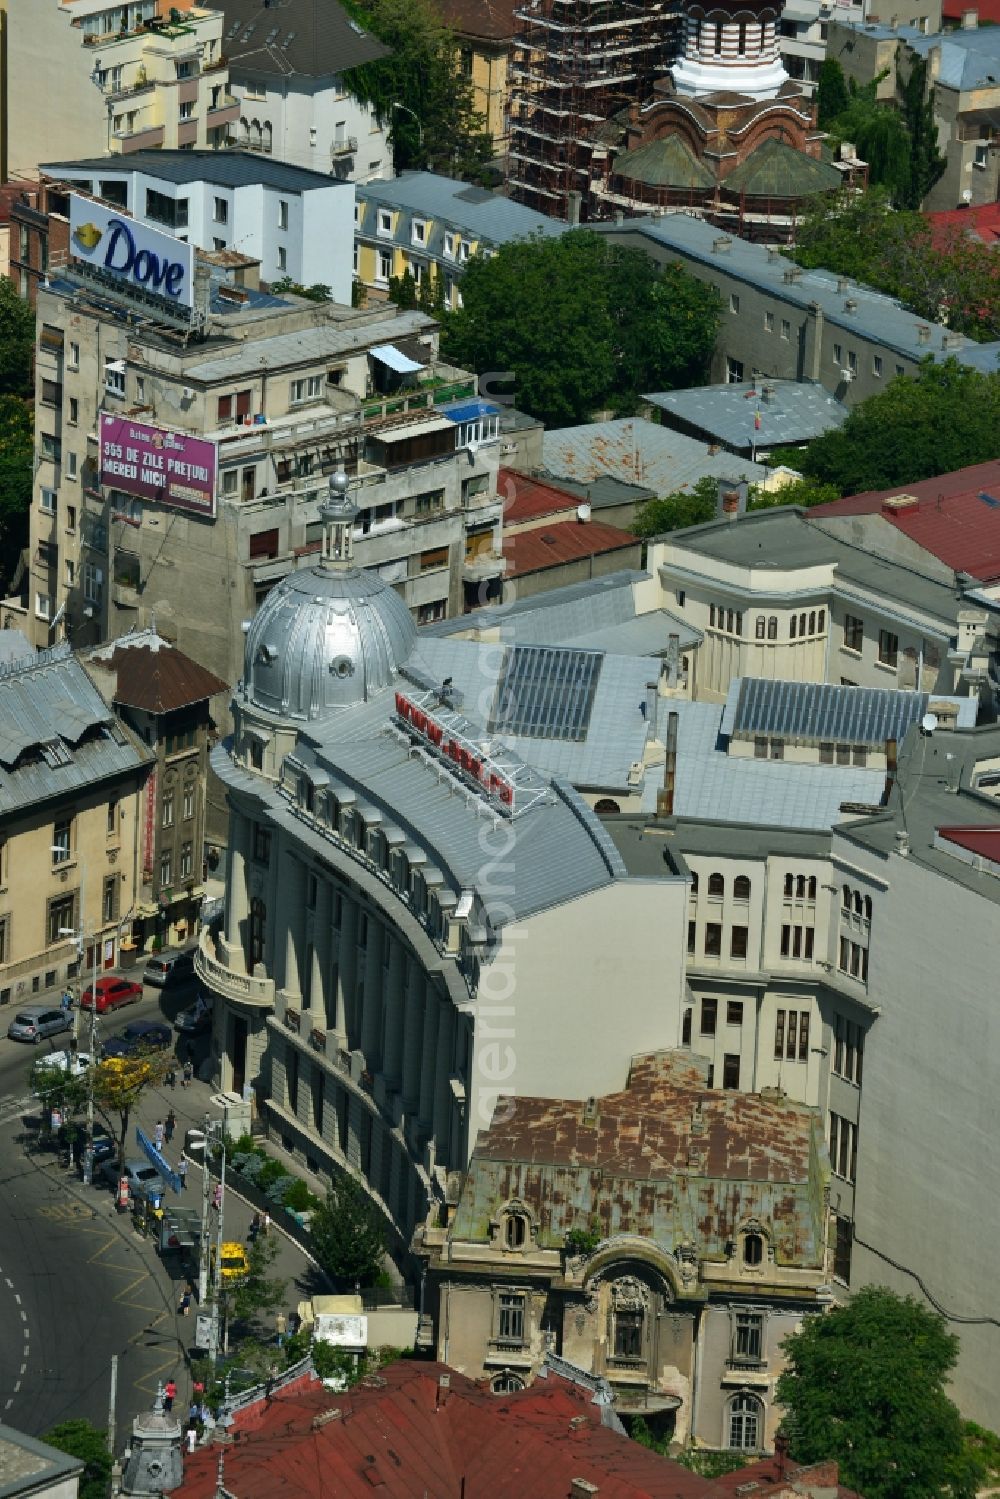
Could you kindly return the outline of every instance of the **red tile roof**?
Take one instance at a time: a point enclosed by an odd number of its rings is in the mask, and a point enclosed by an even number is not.
[[[808,1499],[863,1499],[856,1492],[840,1485],[838,1464],[833,1460],[805,1467],[801,1467],[787,1459],[782,1467],[778,1457],[771,1455],[713,1480],[707,1499],[732,1499],[747,1485],[747,1499],[770,1499],[784,1499],[792,1494]]]
[[[573,1478],[585,1478],[597,1487],[602,1499],[701,1499],[710,1491],[707,1481],[600,1424],[601,1411],[586,1390],[553,1373],[521,1392],[500,1396],[440,1364],[404,1360],[386,1367],[345,1394],[334,1394],[306,1376],[236,1415],[225,1454],[225,1490],[245,1499],[372,1499],[373,1493],[391,1499],[559,1499],[569,1495]],[[184,1481],[174,1492],[176,1499],[215,1499],[219,1450],[208,1447],[185,1458]],[[450,1390],[438,1390],[441,1375],[450,1377]]]
[[[811,519],[839,515],[881,514],[914,542],[953,569],[966,572],[984,583],[1000,579],[1000,460],[994,460],[914,483],[902,484],[890,489],[847,497],[810,510]],[[884,502],[902,494],[916,496],[918,505],[898,509],[886,508]]]
[[[110,657],[101,659],[100,664],[117,671],[115,702],[157,715],[199,702],[228,690],[228,684],[176,648],[163,643],[156,651],[147,646],[120,646]]]
[[[550,482],[537,479],[505,467],[500,467],[497,488],[504,505],[504,521],[506,525],[568,510],[575,510],[582,502],[579,494],[570,492]]]
[[[981,206],[929,213],[924,216],[930,224],[934,241],[945,238],[944,231],[958,230],[991,245],[1000,240],[1000,204],[993,202]],[[995,23],[1000,22],[1000,0],[987,0],[993,13],[989,18]],[[968,7],[967,0],[960,0],[955,9],[956,18]],[[945,0],[944,15],[948,15],[948,0]]]
[[[514,34],[514,11],[520,0],[436,0],[437,9],[444,20],[455,32],[465,36],[497,41],[509,40]]]
[[[938,829],[940,837],[992,863],[1000,864],[1000,827],[979,826],[942,827]]]
[[[627,548],[638,548],[641,544],[636,537],[615,527],[597,522],[562,521],[503,538],[501,551],[510,564],[506,575],[515,577],[557,566],[591,556]]]

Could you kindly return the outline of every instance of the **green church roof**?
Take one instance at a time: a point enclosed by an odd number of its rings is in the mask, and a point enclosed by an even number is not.
[[[772,137],[767,139],[727,176],[722,185],[725,190],[762,198],[799,199],[834,190],[841,185],[841,174],[830,165],[807,156],[802,152]]]
[[[691,188],[712,188],[715,183],[714,174],[698,160],[678,136],[671,135],[638,147],[617,157],[613,167],[613,174],[654,187]]]

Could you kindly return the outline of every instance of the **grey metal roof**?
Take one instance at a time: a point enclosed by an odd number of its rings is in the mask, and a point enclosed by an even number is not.
[[[1000,39],[995,26],[981,26],[972,29],[961,28],[927,35],[905,28],[902,38],[917,55],[927,57],[934,46],[940,48],[940,72],[935,77],[935,84],[964,91],[981,90],[987,91],[1000,89]],[[989,101],[976,101],[982,109]]]
[[[969,366],[993,372],[997,370],[1000,342],[977,344],[966,341],[961,347],[944,349],[943,338],[949,330],[937,324],[930,343],[919,342],[918,329],[927,323],[890,297],[853,282],[848,292],[838,288],[838,277],[824,270],[803,270],[797,280],[785,283],[784,274],[790,266],[783,256],[770,257],[767,247],[732,236],[720,236],[717,228],[683,211],[657,217],[588,225],[593,232],[610,234],[626,243],[648,241],[671,249],[691,262],[692,267],[704,266],[710,278],[716,274],[743,282],[807,314],[812,304],[819,305],[827,322],[866,341],[879,344],[914,361],[954,357]],[[712,248],[721,237],[729,240],[729,247],[721,254]],[[848,312],[844,303],[849,299],[856,303],[856,311]],[[981,38],[989,33],[981,29],[971,35]]]
[[[299,75],[311,78],[333,78],[361,65],[392,55],[386,46],[356,23],[336,0],[281,0],[280,7],[269,0],[223,0],[224,20],[223,47],[235,82],[243,72],[286,79]]]
[[[73,794],[101,781],[138,769],[151,759],[120,724],[67,644],[39,653],[38,659],[14,664],[0,674],[0,814],[28,807],[65,795]]]
[[[678,744],[674,807],[677,817],[736,824],[754,823],[791,828],[826,830],[842,819],[841,803],[877,804],[884,789],[885,771],[781,761],[761,760],[727,755],[722,737],[722,705],[676,699],[663,706],[664,711],[678,712]],[[641,804],[643,812],[655,812],[657,790],[662,783],[662,768],[656,767],[646,771]]]
[[[235,379],[250,370],[275,369],[346,356],[385,341],[388,333],[395,341],[412,334],[426,332],[435,326],[431,317],[414,310],[406,310],[390,321],[337,322],[262,339],[249,339],[238,347],[218,356],[185,367],[185,376],[200,381]]]
[[[900,742],[911,724],[920,722],[928,711],[931,694],[887,688],[851,687],[819,683],[741,678],[731,683],[722,721],[722,732],[725,736],[764,734],[810,743],[827,742],[884,746],[888,738]],[[961,726],[974,726],[977,706],[974,699],[956,698]]]
[[[565,490],[586,500],[595,510],[611,507],[621,507],[628,504],[639,505],[657,497],[656,491],[646,486],[626,482],[609,475],[601,475],[587,482],[575,481],[562,476],[549,475],[543,471],[535,476],[543,482],[551,480]]]
[[[356,199],[360,206],[368,203],[401,211],[402,219],[397,228],[397,241],[411,247],[411,218],[447,221],[448,226],[459,229],[474,239],[495,246],[536,235],[551,237],[565,233],[568,226],[499,194],[430,172],[409,172],[389,181],[378,180],[356,186]],[[425,248],[440,253],[440,247],[432,240]]]
[[[663,410],[666,425],[674,426],[674,417],[688,427],[693,427],[708,440],[718,442],[736,450],[768,448],[780,444],[805,442],[843,424],[849,410],[817,383],[771,380],[754,383],[722,384],[684,390],[645,394],[643,399]]]
[[[292,193],[339,188],[348,191],[352,185],[318,172],[288,164],[269,156],[236,149],[214,150],[167,150],[136,151],[121,157],[100,157],[61,161],[44,165],[39,170],[53,176],[99,175],[105,181],[122,179],[137,173],[177,184],[205,182],[225,187],[262,186]]]
[[[585,482],[606,474],[629,483],[646,485],[660,495],[691,488],[704,476],[736,480],[743,478],[760,483],[768,476],[765,467],[727,452],[711,453],[706,443],[644,419],[628,418],[547,431],[543,437],[543,462],[552,474]]]

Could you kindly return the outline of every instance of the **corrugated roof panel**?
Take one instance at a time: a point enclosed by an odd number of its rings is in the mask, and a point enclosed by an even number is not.
[[[553,647],[518,645],[507,656],[499,679],[493,708],[488,723],[489,732],[579,742],[587,737],[594,698],[604,659],[600,653]]]
[[[808,743],[845,743],[872,746],[884,745],[887,739],[901,741],[907,729],[927,712],[928,694],[912,691],[745,678],[734,684],[736,695],[734,712],[726,717],[733,735],[765,734]]]

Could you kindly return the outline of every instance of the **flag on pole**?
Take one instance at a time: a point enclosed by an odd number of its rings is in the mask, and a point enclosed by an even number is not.
[[[756,430],[761,430],[762,421],[759,406],[755,412],[754,425]]]

